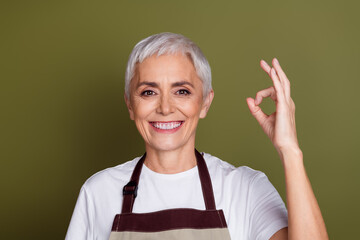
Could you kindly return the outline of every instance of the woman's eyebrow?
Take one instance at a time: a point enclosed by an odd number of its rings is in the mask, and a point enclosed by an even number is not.
[[[191,83],[187,81],[178,81],[180,82],[176,82],[172,84],[172,87],[183,86],[184,85],[188,85],[192,87],[193,89],[194,87],[195,86]]]
[[[187,81],[181,81],[173,83],[172,82],[172,87],[176,87],[179,86],[188,85],[194,88],[194,85],[191,83]],[[138,89],[141,86],[145,85],[153,87],[158,87],[159,85],[155,82],[150,82],[146,81],[139,83],[137,86]]]
[[[143,81],[145,82],[138,83],[137,88],[138,88],[143,85],[145,85],[153,87],[158,87],[158,84],[154,82]]]

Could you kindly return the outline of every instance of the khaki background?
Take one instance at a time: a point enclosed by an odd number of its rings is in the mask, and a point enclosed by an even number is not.
[[[212,67],[215,98],[207,118],[200,122],[197,137],[197,147],[237,166],[246,165],[265,172],[285,199],[285,189],[282,165],[275,150],[247,108],[245,98],[270,85],[272,80],[258,67],[261,58],[270,61],[274,57],[278,58],[292,83],[292,95],[297,107],[297,128],[307,170],[324,216],[331,239],[353,239],[358,236],[359,198],[359,125],[360,119],[358,95],[360,87],[358,70],[360,61],[359,1],[139,1],[104,0],[100,1],[73,0],[69,1],[2,1],[0,8],[1,39],[0,48],[1,64],[0,109],[1,208],[0,239],[35,239],[64,238],[80,188],[86,179],[99,170],[122,163],[142,154],[144,150],[143,142],[134,125],[129,119],[123,99],[123,87],[125,66],[132,47],[140,40],[152,34],[167,31],[184,34],[201,46]],[[270,100],[263,104],[269,114],[275,108]]]

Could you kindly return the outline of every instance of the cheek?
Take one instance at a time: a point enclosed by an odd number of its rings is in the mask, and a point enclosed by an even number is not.
[[[139,132],[143,137],[144,138],[146,138],[146,134],[147,124],[148,117],[151,112],[151,107],[147,104],[143,103],[139,103],[134,106],[134,121],[137,128]]]
[[[186,116],[190,118],[197,117],[199,117],[200,111],[201,106],[198,101],[184,101],[186,102],[181,102],[181,104],[178,104],[179,108],[180,111]]]
[[[153,110],[154,112],[154,103],[150,102],[140,101],[136,101],[138,102],[135,102],[134,106],[133,110],[134,108],[135,119],[140,120],[146,118]]]

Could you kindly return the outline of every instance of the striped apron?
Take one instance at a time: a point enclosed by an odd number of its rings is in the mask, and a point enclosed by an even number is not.
[[[230,240],[230,236],[224,214],[222,210],[216,210],[214,196],[210,176],[203,156],[195,149],[197,163],[206,210],[200,210],[188,208],[182,208],[168,209],[154,212],[144,213],[132,213],[133,204],[137,194],[137,188],[143,163],[145,159],[146,152],[136,165],[132,174],[130,182],[123,187],[123,201],[121,214],[116,214],[113,224],[109,240],[169,240],[167,239],[176,240],[184,239],[189,240],[213,240],[217,239],[226,240]]]

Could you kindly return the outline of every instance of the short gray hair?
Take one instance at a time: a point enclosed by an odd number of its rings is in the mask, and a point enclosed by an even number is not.
[[[164,54],[170,54],[181,53],[189,56],[193,63],[198,76],[202,80],[203,84],[203,97],[205,98],[212,89],[211,82],[211,69],[209,64],[206,58],[199,47],[193,42],[189,39],[182,35],[168,32],[164,32],[150,36],[142,40],[136,44],[129,57],[126,70],[125,77],[125,92],[127,97],[130,98],[130,83],[135,74],[136,68],[136,64],[143,62],[147,58],[157,53],[157,56],[160,56]]]

